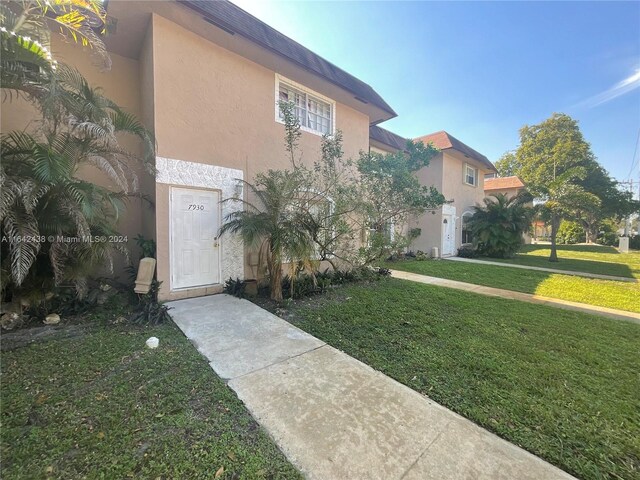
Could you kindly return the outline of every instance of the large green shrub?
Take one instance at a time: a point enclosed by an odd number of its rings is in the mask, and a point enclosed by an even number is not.
[[[474,213],[468,224],[473,234],[474,242],[479,254],[496,258],[509,258],[517,252],[523,243],[523,235],[529,227],[533,212],[532,208],[526,205],[530,200],[530,196],[526,194],[521,194],[513,197],[509,197],[503,194],[498,194],[485,198],[483,206],[474,206]]]
[[[619,243],[618,226],[617,222],[613,219],[609,219],[601,223],[598,230],[597,238],[596,242],[602,245],[613,246],[617,247]]]
[[[585,241],[585,235],[584,228],[576,222],[574,221],[563,220],[561,223],[557,233],[557,238],[559,243],[564,244],[574,244],[581,243]]]

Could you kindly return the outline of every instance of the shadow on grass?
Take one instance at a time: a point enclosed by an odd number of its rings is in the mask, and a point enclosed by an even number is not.
[[[559,262],[549,262],[550,245],[526,245],[514,258],[506,259],[486,259],[504,263],[555,269],[560,270],[633,278],[640,278],[640,253],[621,254],[618,250],[612,247],[591,245],[561,245],[557,247]]]
[[[441,278],[507,290],[526,293],[592,305],[640,313],[640,304],[634,300],[640,297],[640,283],[588,278],[541,271],[519,269],[487,264],[435,260],[417,261],[412,259],[385,263],[388,268]],[[624,265],[614,263],[610,265],[625,267]],[[624,270],[617,270],[622,274]]]

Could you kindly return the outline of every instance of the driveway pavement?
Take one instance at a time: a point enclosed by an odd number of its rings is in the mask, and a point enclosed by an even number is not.
[[[489,432],[416,392],[301,330],[250,302],[225,295],[215,295],[169,303],[174,321],[207,359],[217,374],[226,380],[256,419],[271,435],[288,458],[309,479],[355,480],[360,479],[473,479],[500,480],[569,479],[573,477],[529,453]]]

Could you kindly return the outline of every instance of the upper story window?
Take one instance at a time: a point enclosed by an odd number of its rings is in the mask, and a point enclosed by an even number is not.
[[[276,75],[276,121],[283,122],[283,117],[278,102],[280,101],[293,103],[295,111],[301,126],[302,130],[320,135],[329,134],[333,134],[334,130],[335,114],[335,102],[321,95],[282,77]]]
[[[478,169],[475,168],[468,164],[464,164],[464,183],[473,186],[478,186]]]

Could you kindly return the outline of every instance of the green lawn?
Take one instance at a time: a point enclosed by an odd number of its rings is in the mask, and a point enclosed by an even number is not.
[[[389,268],[454,280],[527,293],[640,313],[640,283],[592,279],[581,277],[505,267],[445,260],[428,260],[424,261],[402,260],[403,261],[388,262],[384,265]]]
[[[296,324],[305,330],[451,409],[583,479],[637,479],[640,474],[640,364],[640,325],[568,311],[387,278],[377,284],[350,286],[336,290],[329,295],[295,302],[290,313]]]
[[[590,245],[558,245],[559,262],[549,263],[550,245],[525,245],[519,254],[511,259],[485,259],[492,261],[556,269],[617,276],[640,278],[640,251],[631,251],[631,253],[620,253],[613,247]]]
[[[150,328],[136,328],[124,326],[97,326],[86,336],[53,340],[2,353],[2,377],[1,446],[3,479],[49,478],[70,479],[88,478],[120,479],[131,478],[246,479],[301,478],[267,435],[251,417],[237,397],[214,373],[204,359],[173,324]],[[144,340],[153,335],[160,339],[160,347],[154,351],[146,349]]]

